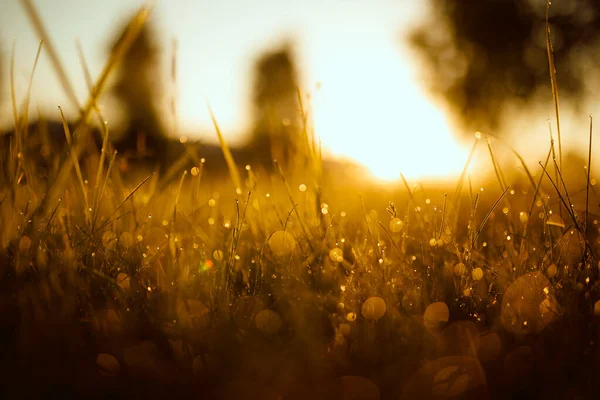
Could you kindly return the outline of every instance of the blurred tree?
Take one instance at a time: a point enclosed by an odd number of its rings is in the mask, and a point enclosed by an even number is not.
[[[256,63],[254,71],[253,103],[254,107],[253,114],[254,124],[251,142],[252,149],[263,157],[269,157],[268,163],[274,158],[283,163],[291,163],[293,159],[302,153],[304,142],[302,134],[301,119],[299,108],[297,74],[296,68],[294,64],[293,49],[291,43],[286,43],[277,50],[263,54]]]
[[[163,82],[161,78],[160,61],[161,51],[150,25],[146,24],[121,61],[116,74],[116,82],[113,88],[113,93],[119,101],[125,116],[126,126],[123,134],[115,143],[115,148],[122,154],[136,155],[138,157],[153,157],[163,164],[165,160],[165,146],[168,142],[164,126],[159,111],[158,101],[161,97]],[[114,49],[124,37],[125,29],[112,47]]]
[[[521,107],[541,99],[551,105],[552,101],[546,42],[546,0],[427,0],[430,10],[429,17],[409,34],[408,41],[421,57],[424,63],[425,80],[429,90],[449,106],[460,127],[469,131],[501,128],[507,107]],[[592,92],[600,54],[600,0],[554,0],[549,10],[549,14],[560,98],[569,100],[577,109]]]

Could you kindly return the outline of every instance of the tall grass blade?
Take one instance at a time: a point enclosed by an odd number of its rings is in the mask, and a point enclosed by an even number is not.
[[[556,75],[556,71],[554,57],[554,50],[551,38],[551,29],[549,21],[549,12],[551,4],[551,0],[547,0],[546,15],[546,43],[552,91],[555,109],[559,152],[559,168],[562,169],[562,151],[561,132],[560,123],[559,102],[558,87]]]
[[[212,110],[208,104],[208,110],[210,114],[222,151],[229,169],[230,175],[234,184],[236,188],[236,192],[241,193],[241,181],[237,167],[229,148],[225,140],[224,139],[219,126]]]

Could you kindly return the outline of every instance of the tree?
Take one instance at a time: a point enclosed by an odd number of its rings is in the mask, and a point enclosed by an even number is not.
[[[287,43],[278,49],[264,54],[257,60],[254,71],[253,110],[254,125],[251,146],[255,151],[283,163],[290,163],[302,150],[301,116],[299,111],[297,74],[291,44]]]
[[[146,24],[121,61],[117,73],[117,79],[112,91],[119,101],[126,116],[126,126],[124,135],[115,143],[115,148],[122,153],[134,152],[139,156],[164,156],[164,146],[167,142],[164,125],[158,110],[158,101],[161,97],[162,87],[160,64],[161,51],[150,26]],[[124,37],[125,31],[119,37],[112,48],[114,49]]]
[[[423,61],[428,89],[447,104],[459,123],[460,127],[469,131],[501,128],[507,106],[518,106],[529,105],[540,98],[552,105],[551,85],[546,43],[546,0],[428,0],[430,11],[429,17],[409,34],[408,41]],[[600,27],[600,2],[596,0],[559,0],[553,2],[548,11],[560,97],[570,101],[576,108],[581,106],[593,89],[589,82],[593,80],[600,56],[598,51]]]

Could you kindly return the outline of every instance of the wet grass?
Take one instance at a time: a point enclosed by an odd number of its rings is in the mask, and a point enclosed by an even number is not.
[[[148,163],[130,169],[111,148],[110,131],[95,105],[112,69],[148,16],[144,10],[138,14],[96,84],[90,83],[90,97],[72,131],[64,119],[65,145],[54,150],[52,140],[32,140],[44,136],[43,124],[33,129],[28,123],[30,90],[20,110],[13,90],[15,134],[3,141],[0,195],[0,382],[17,397],[161,397],[326,399],[505,398],[527,395],[532,398],[578,398],[594,396],[600,358],[598,343],[600,308],[597,204],[592,168],[592,122],[585,180],[569,179],[551,138],[546,159],[531,171],[523,158],[495,137],[478,134],[460,179],[443,185],[414,184],[401,177],[401,184],[380,186],[345,166],[322,160],[302,101],[302,127],[298,127],[303,155],[262,165],[238,166],[212,117],[226,161],[227,172],[211,170],[211,162],[191,142],[180,159],[160,168]],[[474,188],[468,165],[483,141],[495,178]],[[496,157],[500,147],[513,154],[523,169],[518,177]],[[103,122],[95,132],[88,124],[94,115]],[[99,145],[90,136],[100,135]]]

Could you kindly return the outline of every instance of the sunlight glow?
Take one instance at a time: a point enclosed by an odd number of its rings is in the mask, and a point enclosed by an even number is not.
[[[348,48],[346,52],[341,49],[334,55],[326,54],[316,59],[316,74],[320,79],[320,86],[315,93],[313,102],[315,130],[321,138],[325,149],[338,156],[353,159],[366,166],[375,177],[385,180],[398,180],[402,172],[407,179],[446,178],[460,175],[468,156],[469,147],[458,143],[442,113],[430,102],[419,88],[397,50],[383,43],[379,47],[372,45],[359,48]]]

